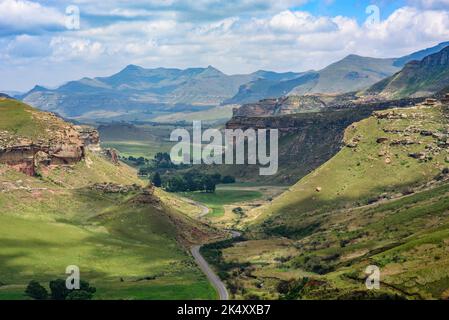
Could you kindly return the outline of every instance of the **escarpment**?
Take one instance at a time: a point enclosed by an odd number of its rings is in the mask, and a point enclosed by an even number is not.
[[[318,100],[310,97],[299,102],[290,97],[286,99],[264,100],[258,103],[245,106],[235,113],[233,117],[226,125],[226,129],[277,129],[279,133],[279,169],[277,174],[269,178],[272,183],[291,184],[296,182],[326,162],[339,152],[345,144],[343,140],[346,128],[354,123],[371,116],[374,112],[394,108],[406,108],[423,102],[426,99],[405,99],[393,101],[379,101],[373,102],[369,100],[357,103],[348,97],[339,99],[338,103],[325,101],[326,107],[320,107],[320,111],[291,113],[292,108],[288,107],[296,103],[306,103],[307,99],[311,103],[315,104]],[[230,174],[239,175],[242,181],[254,181],[257,174],[251,166],[240,167],[236,172],[226,172]],[[308,109],[305,105],[301,110]]]

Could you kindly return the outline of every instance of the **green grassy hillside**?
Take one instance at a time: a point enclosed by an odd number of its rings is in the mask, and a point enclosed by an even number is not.
[[[214,261],[217,268],[229,274],[228,280],[231,286],[237,287],[236,298],[252,295],[271,299],[281,297],[277,286],[283,281],[307,278],[307,285],[292,299],[385,299],[390,298],[413,299],[449,299],[449,279],[447,271],[449,260],[447,253],[449,249],[449,184],[447,179],[426,190],[418,191],[410,195],[357,208],[342,210],[336,210],[305,218],[320,224],[314,232],[304,233],[300,239],[294,240],[279,237],[264,239],[255,239],[233,244],[227,244],[220,248],[222,260]],[[379,266],[381,273],[381,286],[379,291],[368,291],[365,286],[365,269],[371,265]]]
[[[205,277],[196,266],[187,249],[192,243],[200,243],[221,235],[214,230],[187,217],[183,210],[201,210],[191,205],[157,190],[155,195],[146,195],[136,186],[145,186],[137,177],[135,170],[123,164],[115,165],[98,154],[88,153],[85,159],[72,166],[42,168],[39,177],[31,177],[15,171],[0,163],[0,299],[25,299],[23,291],[30,280],[37,280],[46,286],[51,279],[65,278],[65,268],[69,265],[79,265],[82,279],[89,281],[97,288],[96,299],[214,299],[217,295]],[[41,113],[25,105],[11,101],[0,103],[0,131],[14,132],[18,135],[34,138],[47,129],[37,118],[45,118],[46,114]],[[124,192],[112,192],[92,188],[97,183],[108,183],[125,186],[136,185]],[[4,121],[6,116],[11,121]]]
[[[235,297],[239,298],[257,295],[260,299],[285,297],[287,293],[279,291],[279,285],[294,279],[301,282],[290,282],[288,299],[447,299],[449,280],[447,269],[449,262],[449,195],[448,112],[443,106],[427,107],[417,106],[412,108],[383,111],[348,128],[345,134],[346,146],[333,158],[269,204],[248,214],[251,219],[247,225],[247,240],[208,247],[205,252],[219,270],[227,274],[229,286],[235,289]],[[369,292],[365,286],[365,268],[371,265],[379,266],[381,273],[381,290]]]
[[[12,132],[17,135],[36,138],[45,135],[45,124],[39,121],[35,121],[33,115],[37,114],[34,109],[23,103],[12,99],[0,99],[0,130],[4,130]]]
[[[431,180],[447,166],[446,159],[448,155],[447,148],[438,146],[443,142],[434,136],[439,135],[444,139],[448,121],[443,107],[418,107],[377,112],[379,117],[373,116],[349,127],[345,133],[346,146],[332,159],[291,187],[289,191],[273,201],[271,205],[262,209],[258,219],[259,224],[269,217],[270,222],[265,223],[268,229],[274,229],[278,226],[288,225],[291,230],[308,224],[300,216],[320,213],[335,209],[367,204],[374,201],[381,195],[390,196],[408,191],[410,187],[422,184]],[[411,154],[423,154],[423,159],[414,159]]]

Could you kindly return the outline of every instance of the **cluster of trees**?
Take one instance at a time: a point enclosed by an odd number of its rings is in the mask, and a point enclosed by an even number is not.
[[[180,164],[182,165],[177,165],[173,163],[171,159],[170,154],[161,152],[156,154],[152,160],[144,159],[146,161],[133,162],[133,165],[139,166],[139,175],[144,176],[150,176],[153,172],[158,171],[165,171],[175,169],[181,169],[186,168],[186,165]]]
[[[162,187],[169,192],[187,192],[202,191],[211,193],[215,192],[217,184],[224,183],[224,184],[235,183],[235,178],[230,176],[223,177],[217,173],[211,175],[202,173],[196,170],[195,170],[173,175],[167,175],[163,177],[157,172],[153,175],[152,180],[153,185],[157,187]]]
[[[143,166],[149,164],[150,161],[147,159],[143,157],[138,157],[138,158],[131,156],[127,157],[129,158],[123,158],[124,161],[129,163],[135,166],[139,166],[137,167]]]
[[[202,174],[194,171],[190,171],[182,174],[179,174],[168,177],[163,183],[165,190],[169,192],[187,192],[202,191],[212,193],[214,193],[216,189],[216,185],[221,181],[218,180],[216,175],[212,175]]]
[[[71,290],[67,289],[66,285],[66,281],[61,279],[57,279],[49,282],[50,293],[38,282],[34,280],[30,281],[24,293],[31,298],[37,300],[91,300],[96,292],[96,288],[91,286],[87,281],[80,280],[80,290]]]

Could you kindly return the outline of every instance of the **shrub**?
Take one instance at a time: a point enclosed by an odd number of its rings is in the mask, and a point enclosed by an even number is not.
[[[59,279],[55,279],[57,280],[50,281],[49,285],[51,292],[51,296],[52,300],[65,300],[68,295],[71,291],[67,289],[65,280]]]
[[[44,300],[48,299],[48,291],[38,282],[34,280],[30,281],[25,291],[25,294],[33,299],[38,300]]]

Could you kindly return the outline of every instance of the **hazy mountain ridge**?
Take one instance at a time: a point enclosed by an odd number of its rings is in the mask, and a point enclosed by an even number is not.
[[[111,113],[124,113],[132,111],[151,111],[170,110],[179,106],[193,107],[218,105],[225,100],[233,96],[241,85],[255,79],[263,77],[270,79],[285,79],[298,75],[293,73],[278,73],[267,71],[259,71],[246,75],[227,75],[211,66],[206,68],[172,69],[163,68],[147,69],[134,65],[130,65],[110,77],[84,78],[78,81],[71,81],[53,90],[37,86],[27,93],[19,97],[25,102],[44,110],[54,111],[66,117],[78,117],[90,113],[106,114]]]
[[[369,88],[365,94],[378,95],[387,98],[400,98],[408,96],[416,97],[423,96],[428,96],[439,92],[445,89],[449,84],[449,46],[438,52],[430,55],[424,58],[420,61],[413,61],[408,63],[401,71],[390,77],[383,80]]]
[[[436,46],[422,50],[400,58],[383,59],[350,55],[341,60],[334,63],[319,71],[311,71],[303,74],[299,77],[295,79],[276,81],[256,80],[241,87],[238,94],[227,102],[241,104],[256,102],[263,99],[274,98],[287,95],[321,94],[340,94],[364,89],[398,72],[407,63],[414,60],[423,58],[428,55],[435,53],[448,46],[449,42],[444,42]]]
[[[208,107],[224,104],[241,104],[258,101],[267,98],[276,98],[281,96],[323,93],[339,94],[364,89],[399,71],[402,64],[425,54],[435,52],[445,45],[445,43],[398,59],[381,59],[351,55],[319,71],[311,71],[299,73],[291,72],[280,73],[261,70],[250,74],[234,75],[227,75],[213,67],[180,69],[172,68],[147,69],[134,65],[129,65],[119,72],[109,77],[85,78],[78,81],[71,81],[55,89],[48,89],[38,85],[27,93],[18,97],[27,103],[44,110],[54,111],[63,116],[71,118],[83,117],[88,118],[119,118],[131,114],[138,118],[143,114],[149,115],[160,112],[168,113],[181,106],[187,111],[199,107]]]

